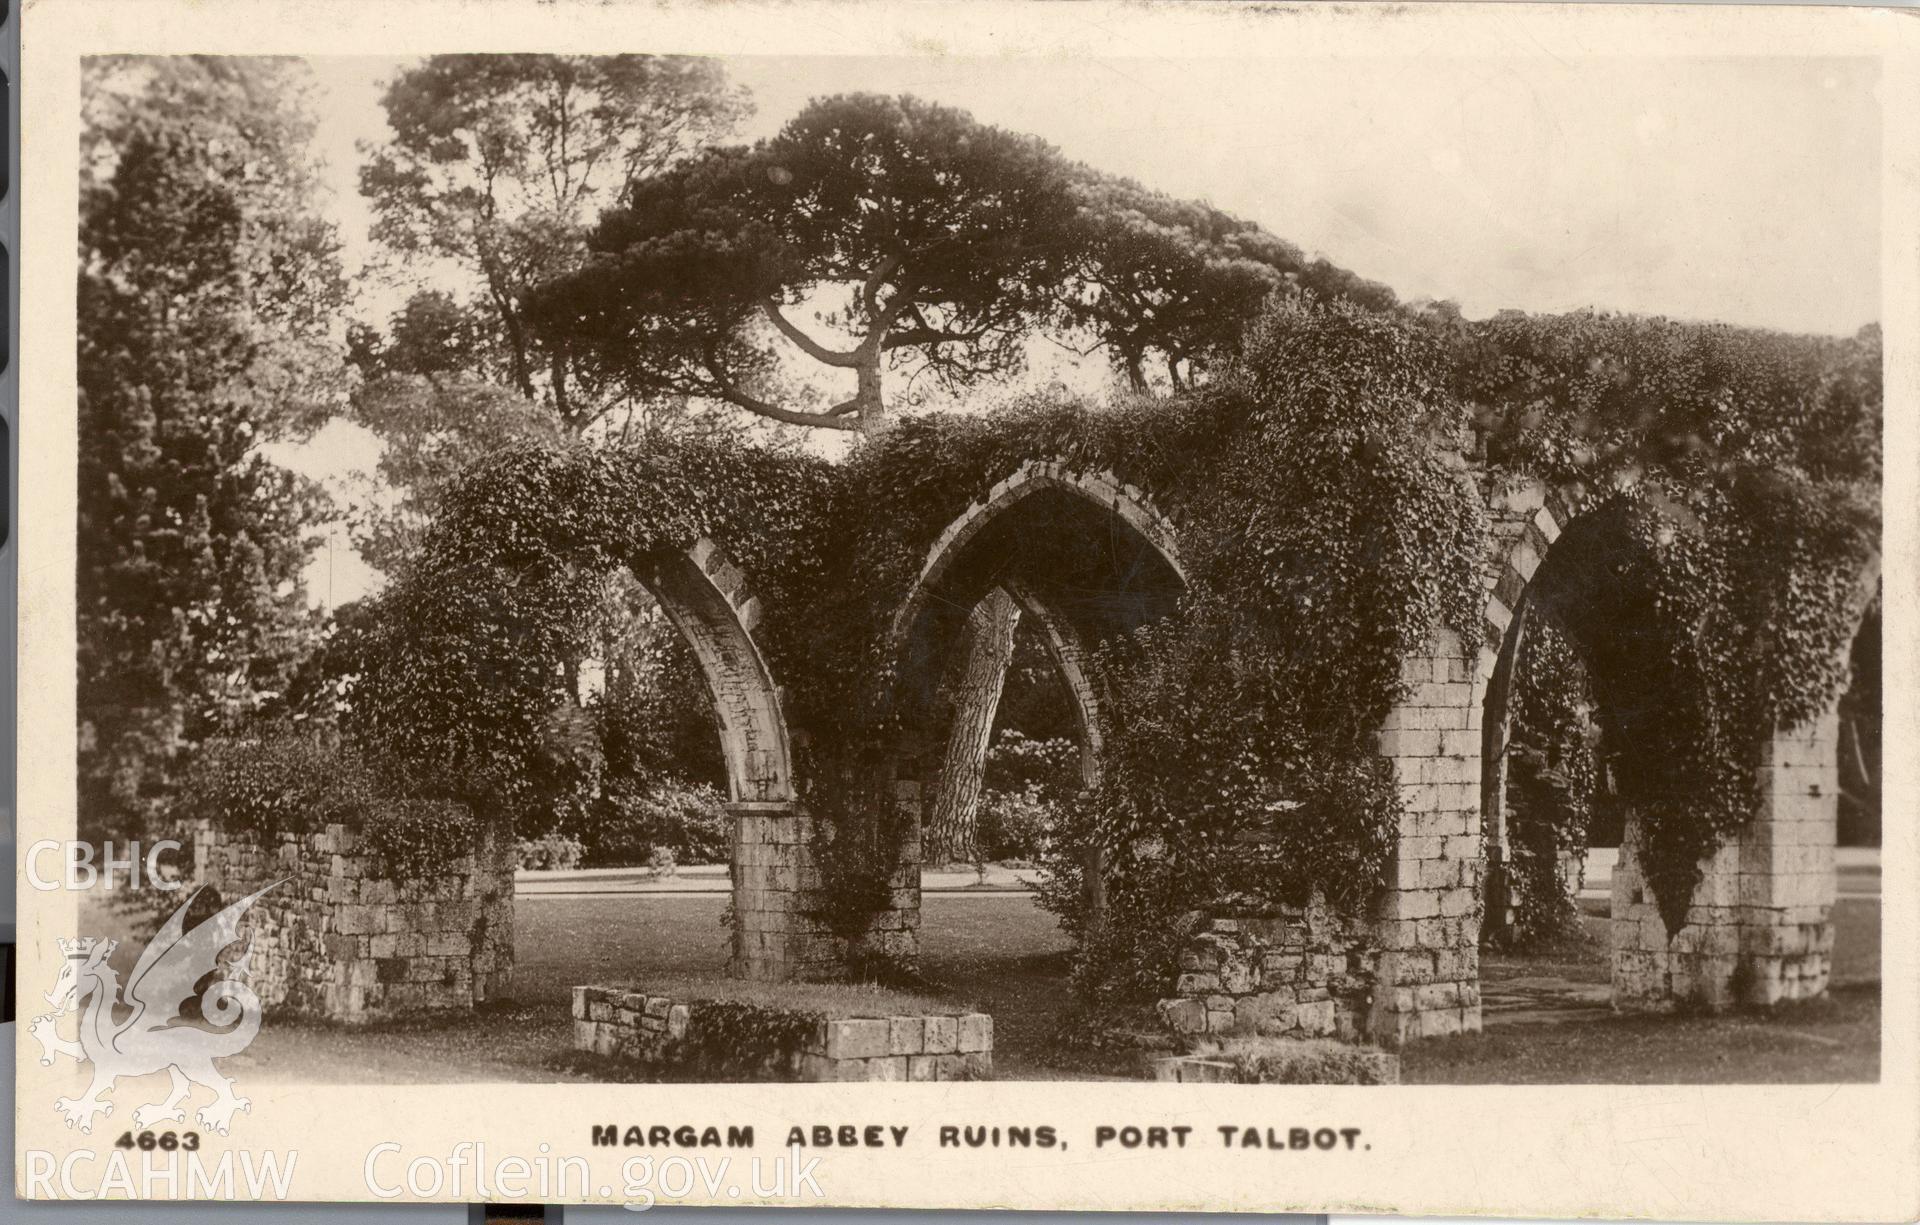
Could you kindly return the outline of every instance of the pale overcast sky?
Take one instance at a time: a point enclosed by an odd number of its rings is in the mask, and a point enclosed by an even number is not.
[[[1203,198],[1413,298],[1453,298],[1475,318],[1506,307],[1549,312],[1589,306],[1844,335],[1879,317],[1879,132],[1876,69],[1867,61],[1806,59],[1414,60],[1231,61],[733,57],[724,61],[758,106],[742,137],[768,135],[813,96],[844,91],[907,92],[969,109],[978,119],[1045,137],[1068,155],[1177,195]],[[323,145],[351,258],[364,251],[365,212],[355,192],[356,141],[384,135],[378,86],[403,60],[318,59]]]
[[[1476,319],[1508,307],[1543,313],[1590,307],[1843,335],[1880,318],[1880,131],[1871,61],[1799,58],[1209,60],[967,59],[932,57],[726,58],[730,77],[749,88],[758,109],[739,137],[769,135],[815,95],[852,91],[912,94],[966,108],[981,120],[1044,137],[1072,157],[1178,196],[1204,198],[1409,298],[1451,298]],[[323,57],[310,61],[319,84],[319,141],[350,268],[368,259],[367,211],[357,192],[358,142],[385,138],[380,87],[406,60]],[[366,432],[338,425],[288,461],[313,473],[371,467],[378,445]],[[343,602],[377,583],[337,533],[309,575],[320,603]],[[398,292],[364,297],[358,313],[376,321],[400,303]]]

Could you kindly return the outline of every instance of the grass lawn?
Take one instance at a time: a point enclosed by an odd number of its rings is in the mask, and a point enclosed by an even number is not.
[[[894,989],[870,983],[770,983],[711,976],[685,977],[661,976],[628,983],[616,982],[599,985],[663,996],[682,1002],[723,1001],[809,1013],[829,1018],[877,1018],[926,1015],[954,1015],[977,1010],[965,999]]]
[[[1603,1015],[1597,1020],[1560,1025],[1504,1025],[1480,1034],[1415,1044],[1402,1051],[1402,1082],[1446,1084],[1705,1083],[1816,1083],[1874,1081],[1879,1077],[1879,998],[1877,986],[1852,985],[1835,989],[1827,999],[1759,1015],[1731,1014],[1711,1017]]]
[[[1876,1081],[1880,1073],[1880,903],[1877,899],[1841,898],[1835,905],[1834,985],[1828,999],[1778,1009],[1771,1013],[1710,1016],[1650,1016],[1593,1010],[1592,1019],[1560,1025],[1509,1024],[1492,1026],[1485,1033],[1418,1044],[1402,1052],[1402,1078],[1407,1083],[1816,1083]],[[1583,900],[1585,935],[1535,957],[1491,953],[1482,957],[1483,989],[1517,978],[1561,978],[1578,985],[1608,982],[1606,902]]]
[[[719,978],[726,963],[725,895],[624,895],[525,898],[518,904],[516,998],[458,1019],[394,1022],[358,1029],[284,1020],[270,1022],[250,1048],[226,1064],[239,1079],[341,1083],[568,1081],[587,1079],[569,1059],[571,988],[577,984],[625,983],[657,989]],[[1404,1053],[1403,1078],[1414,1083],[1560,1083],[1819,1082],[1875,1079],[1879,1060],[1879,902],[1844,898],[1836,908],[1836,989],[1831,1000],[1764,1016],[1635,1017],[1591,1009],[1594,1019],[1561,1025],[1509,1025],[1486,1034],[1420,1044]],[[1061,1079],[1087,1075],[1064,1068],[1054,1046],[1072,1002],[1067,983],[1067,943],[1052,918],[1022,895],[929,895],[923,902],[923,995],[979,1008],[995,1017],[995,1071],[1002,1078]],[[1486,957],[1483,978],[1556,977],[1586,983],[1605,983],[1604,918],[1588,918],[1594,942],[1574,942],[1544,958]],[[133,935],[126,920],[89,906],[88,933]]]

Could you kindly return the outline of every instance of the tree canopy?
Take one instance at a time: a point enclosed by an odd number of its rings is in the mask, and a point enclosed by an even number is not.
[[[1137,391],[1148,388],[1146,362],[1154,355],[1163,363],[1172,390],[1184,389],[1205,360],[1236,354],[1245,331],[1270,295],[1310,292],[1324,298],[1345,298],[1369,309],[1384,310],[1396,304],[1393,293],[1319,259],[1263,229],[1202,202],[1177,199],[1127,180],[1080,167],[1075,181],[1080,208],[1078,266],[1061,291],[1067,321],[1087,329]]]
[[[536,289],[530,310],[547,345],[576,352],[583,366],[640,394],[680,393],[722,401],[775,420],[811,427],[869,430],[886,417],[885,373],[931,376],[953,390],[1016,373],[1036,332],[1081,336],[1107,351],[1137,389],[1146,387],[1148,358],[1160,359],[1177,390],[1209,355],[1228,355],[1270,294],[1308,291],[1382,310],[1395,304],[1392,292],[1312,257],[1259,227],[1200,202],[1181,201],[1074,163],[1040,140],[978,122],[962,111],[912,98],[854,94],[815,99],[776,135],[753,146],[715,148],[632,187],[621,205],[600,219],[587,264]],[[852,376],[851,392],[828,404],[788,403],[775,389],[783,350]]]
[[[631,183],[653,176],[729,129],[748,109],[741,91],[729,87],[716,62],[694,57],[510,55],[433,56],[397,75],[382,98],[393,137],[371,151],[360,186],[374,208],[373,236],[412,266],[449,263],[477,280],[479,291],[471,302],[461,303],[471,369],[549,406],[566,429],[578,433],[610,407],[602,388],[583,382],[563,351],[543,349],[524,323],[519,299],[530,285],[573,269],[583,257],[585,227]]]
[[[301,579],[319,498],[310,485],[261,456],[261,442],[307,433],[339,407],[346,384],[332,328],[345,294],[333,230],[311,207],[317,193],[300,68],[288,61],[215,57],[145,59],[94,59],[85,67],[78,301],[79,428],[77,573],[81,807],[90,833],[127,831],[166,793],[178,749],[251,711],[277,693],[314,632]]]
[[[750,147],[720,147],[633,188],[623,205],[602,217],[585,267],[542,288],[533,299],[547,335],[577,343],[591,366],[644,394],[679,393],[709,397],[791,424],[840,429],[871,428],[885,415],[882,372],[905,364],[959,387],[1018,367],[1026,334],[1054,305],[1054,292],[1069,272],[1076,204],[1063,159],[1042,141],[979,123],[959,110],[912,99],[858,94],[816,99],[772,138]],[[776,337],[827,368],[852,373],[852,395],[819,409],[778,403],[766,391],[776,367]],[[818,333],[794,317],[812,310]]]

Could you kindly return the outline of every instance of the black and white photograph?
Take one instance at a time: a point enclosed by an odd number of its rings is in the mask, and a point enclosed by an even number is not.
[[[1446,1179],[1376,1200],[1401,1209],[1673,1218],[1755,1210],[1689,1120],[1746,1111],[1776,1172],[1786,1125],[1913,1130],[1913,827],[1897,797],[1884,818],[1882,618],[1910,612],[1911,574],[1883,576],[1885,339],[1910,344],[1911,268],[1894,273],[1884,197],[1911,46],[1864,13],[1765,52],[1732,12],[1678,19],[1662,53],[1624,54],[1633,14],[987,5],[968,31],[902,3],[761,9],[792,47],[740,32],[748,10],[396,3],[256,29],[237,5],[163,9],[183,25],[152,35],[119,3],[76,3],[41,70],[65,89],[22,368],[57,394],[25,553],[17,1184],[32,1199],[89,1195],[1320,1209],[1368,1201],[1367,1174],[1445,1166],[1480,1188],[1522,1151],[1592,1143],[1603,1165],[1546,1192],[1537,1167],[1497,1193]],[[668,1153],[820,1160],[824,1190],[649,1185]],[[1908,1203],[1912,1153],[1858,1203]],[[192,1171],[146,1190],[155,1157]]]

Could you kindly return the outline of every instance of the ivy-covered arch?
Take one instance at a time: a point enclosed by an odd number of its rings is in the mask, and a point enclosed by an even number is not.
[[[1141,491],[1108,472],[1081,472],[1052,460],[1028,460],[943,528],[891,623],[888,648],[892,666],[893,700],[910,724],[932,693],[932,677],[964,619],[989,591],[1001,587],[1036,617],[1073,696],[1088,743],[1097,744],[1099,720],[1094,685],[1088,673],[1089,652],[1104,636],[1125,632],[1165,615],[1186,586],[1174,525]]]
[[[982,414],[906,416],[837,465],[745,445],[682,442],[640,450],[517,450],[487,459],[459,484],[420,562],[383,600],[352,714],[359,734],[458,780],[487,812],[526,812],[573,783],[548,728],[586,579],[624,564],[667,593],[719,672],[737,664],[749,699],[721,722],[738,732],[734,945],[741,972],[767,978],[879,973],[913,955],[919,806],[934,677],[961,619],[986,591],[1005,590],[1051,629],[1049,645],[1080,679],[1090,788],[1055,831],[1043,898],[1080,942],[1078,982],[1089,993],[1172,994],[1177,1027],[1325,1033],[1356,1023],[1385,1038],[1447,1033],[1476,1024],[1483,701],[1524,595],[1588,519],[1620,505],[1661,626],[1694,627],[1708,762],[1659,797],[1674,845],[1717,846],[1756,809],[1754,759],[1775,727],[1805,727],[1832,698],[1836,570],[1872,537],[1875,439],[1856,427],[1878,408],[1866,343],[1795,345],[1686,329],[1516,329],[1298,303],[1276,303],[1219,383],[1170,399],[1099,404],[1041,395]],[[1698,856],[1648,874],[1685,918]],[[1562,498],[1517,508],[1507,493],[1533,481]]]
[[[503,451],[470,468],[449,495],[421,553],[371,609],[345,722],[346,730],[390,763],[452,793],[473,811],[532,836],[565,823],[598,789],[599,765],[566,665],[591,653],[587,629],[605,576],[627,570],[650,592],[686,639],[705,679],[726,765],[736,824],[775,822],[773,834],[755,825],[756,842],[795,843],[797,776],[779,676],[796,661],[796,639],[770,610],[785,605],[795,590],[812,586],[819,569],[818,530],[832,496],[825,463],[726,442],[683,442],[636,449],[525,447]],[[757,926],[771,874],[756,848],[735,869],[735,960],[752,968],[763,960]]]
[[[632,569],[691,647],[700,667],[711,698],[727,769],[730,798],[737,803],[791,802],[795,795],[789,736],[777,686],[752,632],[760,620],[761,606],[742,572],[729,562],[712,541],[702,536],[686,550],[661,550],[635,559]]]
[[[992,591],[1004,591],[1038,629],[1069,695],[1080,731],[1082,783],[1092,789],[1100,784],[1103,713],[1095,656],[1104,643],[1170,615],[1188,584],[1179,557],[1176,526],[1138,489],[1108,471],[1081,471],[1055,460],[1029,459],[973,502],[940,532],[891,623],[888,638],[892,766],[897,796],[924,822],[940,779],[932,746],[945,743],[945,731],[933,716],[938,679],[964,640],[962,632],[970,615]],[[1084,882],[1091,913],[1102,906],[1100,850],[1090,847]]]
[[[1586,315],[1554,320],[1504,317],[1482,330],[1483,354],[1463,364],[1463,391],[1480,402],[1491,525],[1484,635],[1473,696],[1489,929],[1510,917],[1500,885],[1511,858],[1504,799],[1516,668],[1551,668],[1557,688],[1588,688],[1602,736],[1606,798],[1626,820],[1625,844],[1613,884],[1613,979],[1616,1005],[1658,1008],[1803,998],[1823,991],[1833,874],[1810,865],[1832,843],[1831,786],[1777,765],[1834,758],[1822,718],[1837,699],[1858,614],[1848,611],[1859,571],[1877,550],[1877,331],[1848,340],[1775,336],[1651,320]],[[1570,793],[1557,805],[1535,787],[1534,803],[1581,825],[1586,802]],[[1529,716],[1560,720],[1559,738],[1577,741],[1581,719],[1548,705]],[[1562,844],[1584,843],[1584,830],[1559,829]]]

